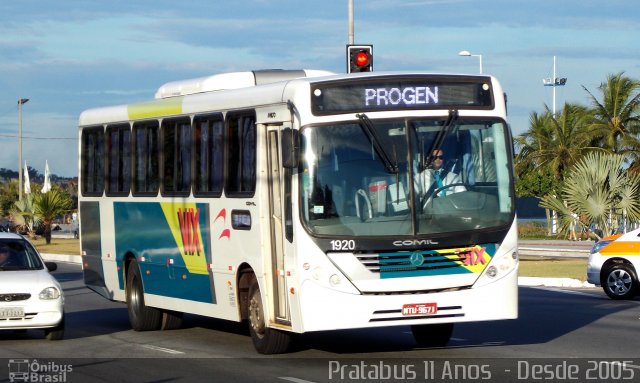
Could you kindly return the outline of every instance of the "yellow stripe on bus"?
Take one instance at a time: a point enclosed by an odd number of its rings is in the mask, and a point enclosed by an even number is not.
[[[182,110],[183,97],[174,97],[172,98],[163,99],[128,105],[128,116],[130,120],[142,119],[146,118],[167,116],[181,114]]]

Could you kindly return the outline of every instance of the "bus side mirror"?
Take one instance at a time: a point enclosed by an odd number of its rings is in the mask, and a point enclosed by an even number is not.
[[[300,140],[299,131],[289,128],[287,128],[282,131],[281,141],[282,163],[284,168],[292,169],[297,168],[299,163],[300,147]]]

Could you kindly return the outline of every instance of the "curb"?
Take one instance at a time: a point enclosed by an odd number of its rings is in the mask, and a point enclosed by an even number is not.
[[[524,256],[556,257],[577,258],[589,258],[590,250],[581,249],[561,248],[553,248],[531,247],[518,247],[518,251],[519,255]]]
[[[79,255],[74,255],[52,254],[43,254],[41,253],[42,258],[46,261],[62,262],[69,263],[78,264],[82,264],[82,257]]]
[[[550,287],[556,287],[579,288],[593,288],[598,287],[593,284],[586,282],[581,281],[577,279],[567,278],[553,278],[531,277],[526,277],[522,276],[518,278],[518,285],[521,286],[533,287],[537,286]]]

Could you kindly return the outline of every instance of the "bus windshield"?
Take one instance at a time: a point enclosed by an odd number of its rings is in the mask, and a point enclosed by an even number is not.
[[[327,125],[307,126],[302,130],[301,195],[302,217],[307,228],[312,234],[320,236],[388,236],[431,235],[499,227],[511,223],[514,212],[508,127],[502,119],[459,117],[453,112],[448,118],[372,120],[359,114],[359,121]]]

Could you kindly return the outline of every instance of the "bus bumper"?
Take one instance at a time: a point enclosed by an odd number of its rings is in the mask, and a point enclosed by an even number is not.
[[[517,268],[493,282],[480,287],[454,291],[415,294],[359,295],[344,293],[324,287],[311,280],[307,280],[302,284],[300,294],[300,307],[303,328],[293,327],[301,332],[343,329],[427,324],[438,323],[468,322],[509,319],[516,319],[518,315],[518,299]],[[413,309],[402,309],[420,307],[436,307],[436,311],[430,310],[430,314],[409,314]]]

